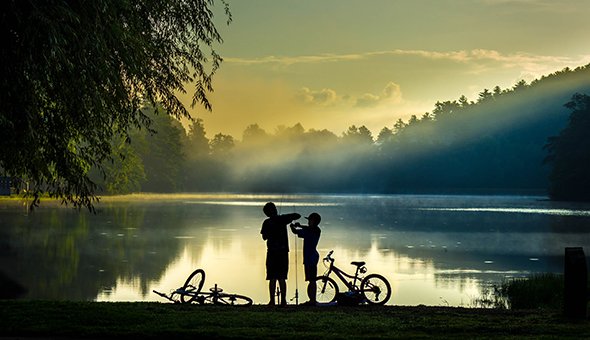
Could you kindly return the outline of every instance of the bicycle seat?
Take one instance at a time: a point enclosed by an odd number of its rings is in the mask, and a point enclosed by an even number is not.
[[[351,264],[356,266],[359,267],[364,266],[366,262],[362,261],[355,261],[351,262]]]
[[[216,286],[209,289],[211,290],[209,291],[214,292],[219,292],[217,293],[223,292],[223,289]]]

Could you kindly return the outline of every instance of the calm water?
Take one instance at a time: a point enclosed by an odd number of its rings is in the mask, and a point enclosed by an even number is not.
[[[264,216],[261,209],[265,202],[274,200],[282,213],[295,212],[305,215],[315,211],[322,215],[322,236],[319,246],[321,256],[333,249],[337,266],[352,271],[351,261],[366,261],[369,273],[380,273],[390,280],[394,295],[388,304],[472,306],[483,286],[507,278],[524,276],[537,272],[562,272],[564,247],[573,246],[590,247],[590,205],[549,202],[542,197],[487,196],[326,196],[185,195],[181,196],[145,196],[137,198],[103,199],[95,215],[45,203],[32,214],[17,203],[0,203],[0,270],[29,288],[27,299],[91,300],[108,301],[162,301],[151,289],[167,292],[182,285],[194,268],[203,268],[206,273],[205,288],[217,284],[225,290],[251,296],[256,303],[267,303],[267,283],[265,279],[265,245],[259,233]],[[302,301],[306,300],[302,269],[301,242],[292,237],[288,295],[293,297],[297,287]]]

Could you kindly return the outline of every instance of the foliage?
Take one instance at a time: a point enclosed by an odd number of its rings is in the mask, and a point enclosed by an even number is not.
[[[194,83],[193,105],[199,104],[210,110],[207,93],[212,91],[211,81],[222,60],[214,48],[222,40],[213,21],[215,0],[182,1],[136,0],[112,1],[103,0],[83,1],[25,1],[7,0],[0,4],[0,33],[3,43],[0,53],[0,71],[2,78],[0,85],[0,128],[2,135],[0,142],[0,168],[2,174],[18,178],[17,187],[37,199],[44,192],[80,207],[92,208],[96,187],[89,177],[91,167],[100,168],[113,152],[113,139],[128,138],[132,128],[149,127],[152,120],[140,110],[143,102],[158,103],[173,117],[187,117],[188,113],[176,95],[185,91],[185,84]],[[229,23],[231,17],[226,3],[222,0]]]
[[[519,278],[508,280],[493,286],[493,298],[486,300],[489,307],[516,309],[550,309],[561,310],[563,303],[563,293],[564,289],[563,276],[549,273],[535,274],[526,278]]]
[[[590,133],[590,96],[582,94],[575,94],[570,102],[565,105],[571,112],[568,125],[562,130],[558,136],[550,137],[545,147],[548,151],[548,155],[545,161],[552,165],[550,176],[550,183],[549,194],[554,200],[590,201]]]
[[[161,110],[151,108],[146,110],[146,113],[150,118],[155,131],[138,130],[132,135],[131,144],[136,150],[144,165],[146,176],[146,180],[142,185],[142,191],[147,192],[173,192],[178,191],[181,187],[181,173],[185,158],[182,147],[185,136],[184,129],[180,123],[175,119]]]
[[[113,153],[116,153],[103,167],[105,175],[104,177],[105,181],[104,185],[107,193],[112,194],[128,194],[141,191],[141,185],[146,179],[144,164],[142,160],[133,147],[122,138],[114,139]]]

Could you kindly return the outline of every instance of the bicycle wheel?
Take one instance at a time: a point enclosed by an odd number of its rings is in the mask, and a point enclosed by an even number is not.
[[[196,299],[198,294],[201,290],[205,280],[205,274],[204,270],[200,269],[196,269],[187,279],[184,285],[181,290],[183,291],[181,294],[181,299],[180,299],[182,303],[191,303]]]
[[[391,287],[389,283],[382,275],[376,274],[370,274],[365,277],[361,282],[360,288],[363,295],[367,302],[371,304],[382,305],[386,303],[391,296]]]
[[[251,298],[242,295],[234,294],[230,294],[220,293],[215,301],[216,304],[220,305],[243,306],[248,306],[252,304],[253,302]]]
[[[326,276],[320,276],[316,278],[316,301],[319,303],[329,303],[335,301],[339,290],[337,283],[331,278]]]

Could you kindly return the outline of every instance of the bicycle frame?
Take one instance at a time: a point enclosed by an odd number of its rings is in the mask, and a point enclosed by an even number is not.
[[[341,269],[334,265],[335,259],[331,258],[331,251],[324,260],[324,262],[329,262],[330,264],[328,268],[324,274],[324,276],[330,276],[331,273],[334,273],[345,285],[350,291],[358,291],[359,289],[357,285],[363,278],[358,273],[363,271],[360,269],[365,267],[363,266],[357,266],[356,270],[354,275],[351,275],[345,272]],[[353,280],[348,282],[347,278]]]
[[[211,292],[193,291],[187,291],[181,288],[175,290],[169,295],[153,290],[153,292],[175,303],[181,303],[184,301],[179,298],[181,296],[188,296],[193,298],[187,302],[194,302],[198,304],[202,304],[231,305],[251,305],[252,301],[250,298],[239,294],[223,293],[223,289],[217,287],[217,283],[215,286],[209,290]]]

